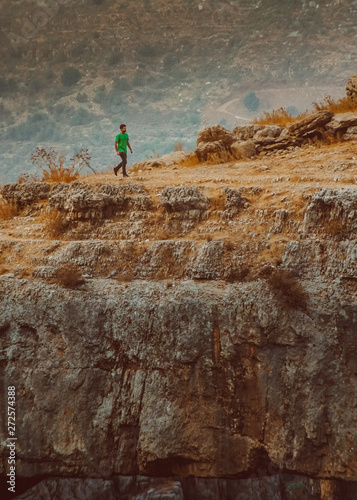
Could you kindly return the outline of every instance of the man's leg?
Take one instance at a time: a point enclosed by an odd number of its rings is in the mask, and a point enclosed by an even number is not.
[[[121,155],[123,154],[121,153],[120,152],[120,156],[122,160],[113,170],[114,170],[114,173],[117,177],[117,173],[119,170],[123,165],[123,159]]]
[[[126,172],[127,158],[127,154],[125,153],[120,153],[121,159],[122,157],[122,161],[121,165],[122,167],[123,177],[124,177],[128,176]]]

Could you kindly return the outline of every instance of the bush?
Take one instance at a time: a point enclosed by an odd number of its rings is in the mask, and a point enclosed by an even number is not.
[[[7,138],[16,141],[27,141],[31,140],[40,141],[56,141],[60,139],[60,134],[56,122],[44,113],[35,113],[27,117],[27,121],[16,126],[10,127],[7,132]]]
[[[113,87],[114,90],[119,91],[126,91],[131,89],[131,85],[127,80],[126,78],[122,77],[119,78],[114,80]]]
[[[48,220],[45,226],[45,231],[49,236],[49,237],[57,239],[63,237],[64,233],[67,231],[70,226],[70,222],[66,219],[64,215],[59,212],[53,212],[48,216]]]
[[[249,92],[244,98],[243,100],[244,104],[248,110],[252,111],[256,111],[259,108],[260,102],[259,98],[256,96],[255,92]]]
[[[63,70],[63,72],[61,78],[63,85],[67,86],[71,86],[75,84],[81,79],[81,75],[79,71],[76,68],[72,67],[68,67]]]
[[[111,54],[108,59],[108,63],[113,66],[118,64],[122,62],[124,58],[124,56],[122,52],[118,51]]]
[[[18,209],[16,205],[5,200],[0,198],[0,220],[4,220],[12,218],[18,215]]]
[[[84,125],[88,124],[92,122],[96,119],[96,115],[90,113],[87,109],[83,108],[78,108],[74,113],[70,121],[70,125],[75,126]]]
[[[157,47],[150,45],[142,45],[138,50],[138,54],[143,57],[153,57],[157,56],[159,51],[158,47]]]
[[[81,169],[85,166],[89,168],[95,173],[94,169],[90,165],[90,157],[87,150],[81,150],[80,152],[70,159],[71,165],[70,167],[64,167],[65,158],[58,154],[52,147],[47,152],[45,148],[36,147],[36,154],[32,154],[31,157],[32,163],[39,166],[42,172],[42,176],[41,181],[46,182],[54,182],[58,183],[62,182],[69,183],[74,181],[79,177]]]
[[[14,91],[16,88],[16,83],[14,79],[7,79],[3,77],[0,77],[0,95],[2,95],[8,92]]]

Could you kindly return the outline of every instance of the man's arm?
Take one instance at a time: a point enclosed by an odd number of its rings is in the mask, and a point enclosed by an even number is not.
[[[132,153],[133,153],[132,149],[130,145],[129,141],[127,141],[127,144],[131,152]]]
[[[119,155],[118,146],[117,148],[117,143],[115,140],[115,148],[117,155]]]

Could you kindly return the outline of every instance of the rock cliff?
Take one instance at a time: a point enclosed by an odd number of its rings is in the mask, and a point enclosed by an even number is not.
[[[318,148],[303,144],[273,156],[260,156],[250,161],[217,165],[178,166],[175,162],[135,171],[126,183],[108,175],[88,177],[71,184],[23,183],[3,187],[2,199],[16,208],[18,215],[1,221],[0,332],[1,352],[2,408],[6,408],[6,387],[16,386],[16,457],[17,493],[23,499],[51,498],[274,499],[353,499],[357,491],[357,342],[357,305],[356,300],[357,242],[356,141]],[[2,477],[8,473],[7,424],[3,411],[1,433]]]

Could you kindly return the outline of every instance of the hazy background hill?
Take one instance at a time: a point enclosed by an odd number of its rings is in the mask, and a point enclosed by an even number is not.
[[[357,40],[357,1],[260,0],[256,1],[196,0],[118,0],[68,0],[18,1],[2,0],[0,46],[0,106],[1,120],[0,151],[1,155],[0,182],[12,181],[25,171],[34,171],[29,158],[37,145],[52,146],[69,156],[81,148],[88,148],[92,158],[93,167],[99,171],[113,165],[116,160],[113,143],[120,122],[127,123],[134,154],[129,161],[139,161],[147,155],[162,154],[172,151],[181,142],[185,150],[193,149],[198,130],[206,124],[220,123],[230,128],[237,122],[243,123],[269,109],[286,106],[294,113],[304,111],[312,102],[328,95],[342,97],[347,78],[356,72]]]

